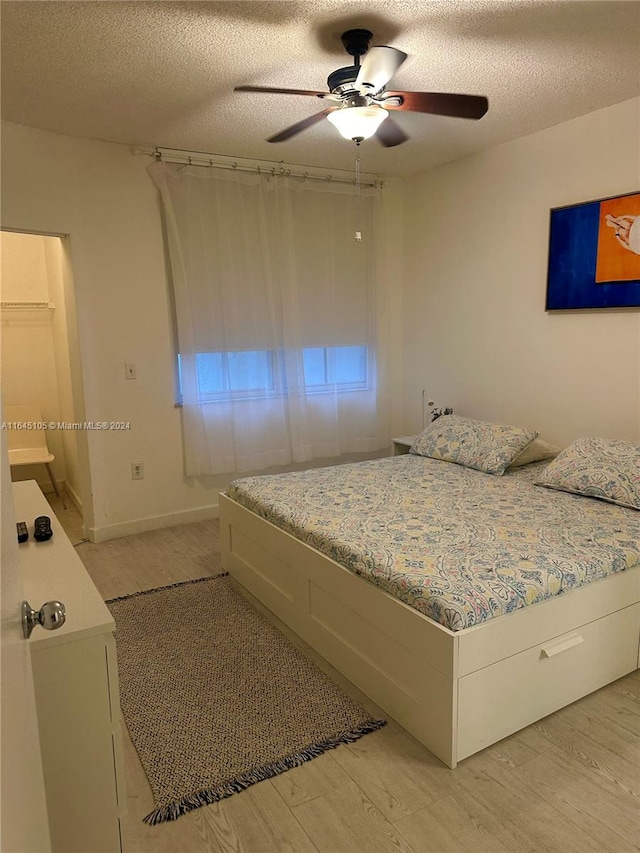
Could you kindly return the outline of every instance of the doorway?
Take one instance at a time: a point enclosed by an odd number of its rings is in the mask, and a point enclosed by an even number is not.
[[[41,413],[49,452],[56,458],[49,464],[11,466],[12,480],[35,479],[72,542],[83,541],[92,522],[91,493],[87,436],[84,428],[84,402],[69,237],[62,235],[49,235],[2,230],[0,234],[0,318],[1,340],[0,381],[4,408],[31,406]]]

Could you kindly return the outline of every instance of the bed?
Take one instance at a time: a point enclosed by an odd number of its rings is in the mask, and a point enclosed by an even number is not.
[[[550,467],[545,461],[506,469],[499,476],[439,458],[412,453],[378,460],[281,475],[250,477],[234,481],[220,499],[223,565],[237,581],[452,769],[463,759],[639,667],[640,609],[640,511],[592,497],[535,485]]]

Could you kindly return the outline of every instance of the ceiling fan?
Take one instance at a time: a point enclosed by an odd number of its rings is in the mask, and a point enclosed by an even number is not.
[[[326,117],[344,137],[358,143],[374,135],[386,147],[398,146],[409,138],[399,124],[389,116],[389,110],[410,111],[479,120],[488,110],[488,100],[485,96],[473,95],[387,90],[386,86],[408,56],[403,51],[387,46],[368,47],[373,34],[367,29],[351,29],[342,34],[342,41],[347,53],[354,57],[354,65],[338,69],[329,75],[327,82],[329,92],[311,90],[248,86],[237,86],[233,91],[272,93],[311,96],[334,102],[336,106],[331,106],[296,123],[266,140],[272,143],[282,142],[311,127]]]

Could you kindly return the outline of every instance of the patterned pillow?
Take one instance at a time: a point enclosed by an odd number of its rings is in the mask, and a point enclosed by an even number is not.
[[[410,449],[411,453],[451,462],[491,474],[502,475],[508,466],[537,436],[537,432],[514,426],[490,423],[454,415],[448,415],[437,419],[418,436]]]
[[[640,445],[629,442],[596,437],[577,439],[557,456],[543,471],[541,477],[535,484],[563,491],[597,498],[623,506],[640,510]]]

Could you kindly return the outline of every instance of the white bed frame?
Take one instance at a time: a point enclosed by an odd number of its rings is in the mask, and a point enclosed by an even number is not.
[[[224,568],[245,588],[393,718],[452,769],[461,760],[628,673],[640,666],[640,567],[619,573],[546,601],[458,632],[450,631],[222,494],[220,498],[221,542]]]

